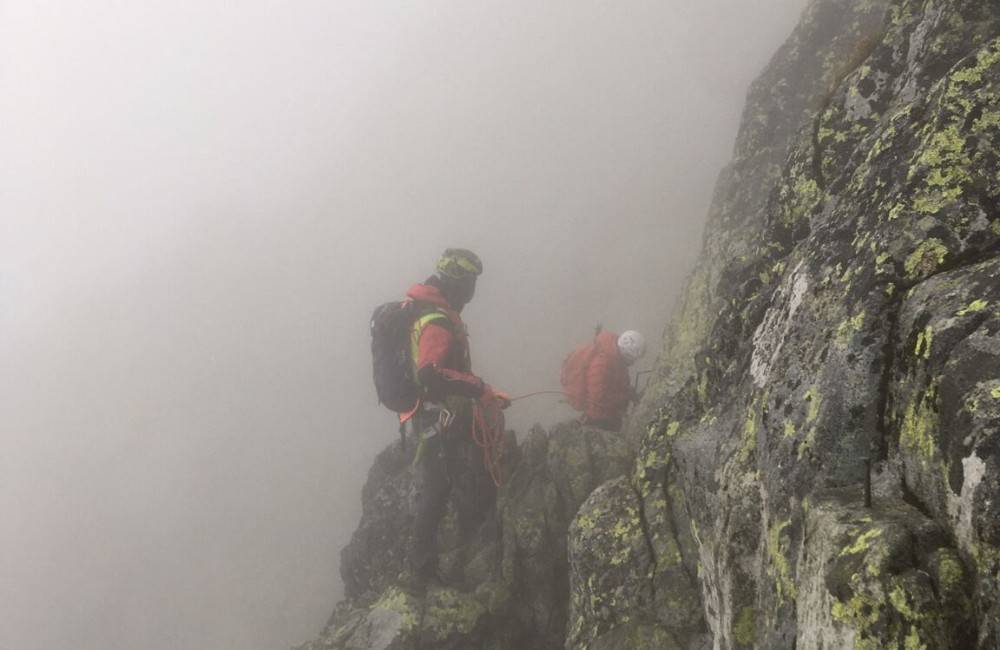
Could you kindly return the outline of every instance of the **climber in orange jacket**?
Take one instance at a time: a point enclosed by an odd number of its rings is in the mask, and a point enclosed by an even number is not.
[[[615,432],[621,428],[623,417],[634,395],[629,374],[628,367],[645,354],[645,343],[641,334],[635,331],[627,331],[620,336],[612,332],[599,329],[592,343],[579,347],[568,356],[562,367],[561,382],[568,402],[575,409],[583,413],[582,422]]]

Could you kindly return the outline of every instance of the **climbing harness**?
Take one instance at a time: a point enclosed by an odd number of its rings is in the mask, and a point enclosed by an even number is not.
[[[425,407],[428,412],[437,412],[437,419],[423,430],[416,432],[417,440],[417,446],[412,464],[413,468],[419,465],[423,457],[426,447],[426,443],[437,435],[442,434],[450,427],[455,418],[455,414],[442,406],[427,404]]]

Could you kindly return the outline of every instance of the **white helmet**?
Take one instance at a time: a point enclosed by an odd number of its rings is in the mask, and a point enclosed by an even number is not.
[[[644,355],[646,350],[646,344],[643,336],[638,332],[630,329],[619,336],[617,343],[618,348],[626,364],[630,365],[636,361]]]

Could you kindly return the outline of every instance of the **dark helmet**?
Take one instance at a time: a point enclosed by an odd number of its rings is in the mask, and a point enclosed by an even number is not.
[[[453,309],[460,312],[464,307],[471,300],[475,293],[477,277],[482,273],[483,268],[480,260],[477,255],[466,249],[448,248],[438,261],[436,275],[429,281],[440,289],[443,295]]]
[[[479,276],[483,270],[482,262],[476,254],[466,249],[454,248],[448,248],[437,262],[436,270],[440,276],[455,279]]]

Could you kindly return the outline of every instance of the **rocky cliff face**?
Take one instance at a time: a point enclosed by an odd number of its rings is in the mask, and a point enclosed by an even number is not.
[[[409,517],[407,461],[396,446],[382,453],[365,489],[365,517],[343,561],[347,595],[322,638],[303,648],[568,648],[593,650],[659,648],[1000,648],[1000,177],[1000,0],[816,0],[750,92],[733,162],[721,175],[706,229],[704,251],[664,337],[658,370],[621,438],[573,426],[534,432],[509,459],[512,477],[476,540],[461,541],[442,526],[443,583],[419,599],[398,587]],[[872,507],[863,502],[868,459],[872,467]],[[641,440],[636,454],[623,440]]]
[[[571,606],[568,648],[693,647],[702,618],[715,648],[1000,648],[998,507],[1000,503],[1000,170],[1000,3],[993,1],[817,0],[751,92],[734,161],[720,179],[705,238],[705,251],[664,341],[660,370],[632,424],[649,423],[628,491],[620,483],[603,486],[589,498],[571,527]],[[873,508],[863,506],[864,458],[875,464]],[[620,514],[645,531],[645,540],[632,540]]]

